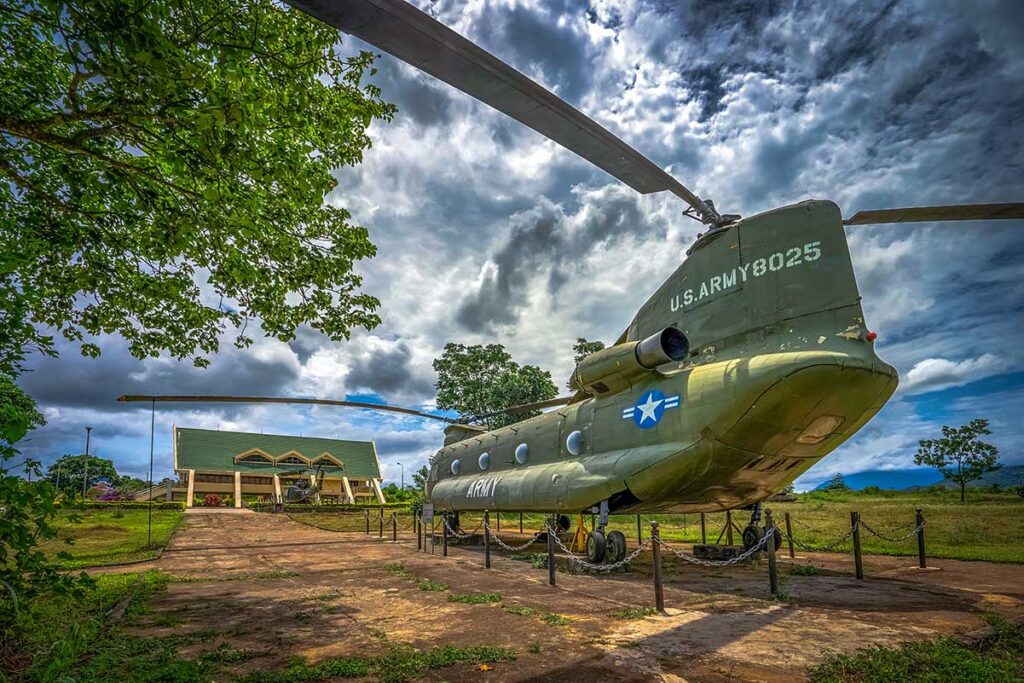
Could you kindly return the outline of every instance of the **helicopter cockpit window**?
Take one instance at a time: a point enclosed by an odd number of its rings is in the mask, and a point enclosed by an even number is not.
[[[451,464],[451,473],[454,475],[458,475],[461,470],[461,459],[454,459]]]

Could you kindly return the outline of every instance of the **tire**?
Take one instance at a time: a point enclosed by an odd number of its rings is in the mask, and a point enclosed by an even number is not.
[[[588,562],[595,564],[603,562],[606,554],[607,544],[604,534],[598,530],[593,530],[588,536],[586,549]]]
[[[571,525],[571,521],[569,516],[564,514],[558,516],[556,520],[556,527],[561,533],[565,533],[570,529]]]
[[[758,544],[765,535],[764,530],[760,527],[751,523],[743,530],[742,537],[744,549],[748,550]],[[775,538],[779,540],[779,535],[776,534]]]
[[[779,530],[776,526],[776,532],[773,537],[774,545],[776,551],[779,551],[781,547],[783,542],[783,537]]]
[[[616,530],[611,532],[607,535],[606,560],[610,563],[618,562],[624,559],[626,555],[627,545],[626,538],[622,532]]]

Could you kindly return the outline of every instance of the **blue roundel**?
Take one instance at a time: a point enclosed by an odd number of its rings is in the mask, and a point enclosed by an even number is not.
[[[660,390],[652,390],[642,395],[635,405],[633,411],[633,419],[636,425],[642,429],[648,429],[656,426],[662,418],[666,408],[666,401],[665,396]]]

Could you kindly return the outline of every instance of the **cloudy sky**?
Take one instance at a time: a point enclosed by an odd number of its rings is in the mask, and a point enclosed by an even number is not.
[[[848,215],[861,208],[1020,200],[1024,194],[1024,6],[1019,1],[691,2],[600,0],[589,2],[420,2],[418,6],[579,107],[723,210],[747,215],[808,198],[832,198]],[[33,433],[24,451],[47,462],[84,448],[84,425],[93,426],[93,451],[142,476],[149,459],[150,410],[113,402],[122,393],[221,393],[362,398],[430,408],[434,396],[432,362],[447,341],[504,344],[517,360],[548,368],[561,387],[572,369],[572,343],[577,336],[613,342],[641,303],[677,265],[700,226],[679,215],[684,206],[666,193],[644,197],[526,128],[384,54],[375,80],[400,111],[393,123],[371,128],[374,145],[358,168],[341,169],[330,202],[348,208],[378,246],[378,257],[361,265],[367,291],[381,298],[383,325],[340,345],[307,330],[290,344],[263,339],[244,352],[226,343],[207,371],[166,359],[136,362],[118,338],[101,339],[102,359],[85,359],[67,347],[58,361],[35,359],[22,384],[43,406],[50,425]],[[869,327],[878,331],[877,351],[901,372],[901,390],[875,420],[801,479],[801,489],[835,474],[911,466],[917,440],[934,435],[940,426],[987,416],[1006,463],[1024,463],[1024,343],[1024,224],[1013,222],[851,228],[848,233]],[[376,440],[388,480],[424,464],[441,442],[440,423],[329,408],[159,407],[156,417],[156,479],[171,474],[171,425]],[[357,40],[342,36],[344,52],[367,48]]]

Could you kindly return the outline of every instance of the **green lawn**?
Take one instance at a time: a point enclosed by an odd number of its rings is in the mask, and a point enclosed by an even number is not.
[[[803,494],[796,503],[767,503],[780,527],[785,531],[785,513],[789,512],[794,539],[817,550],[831,546],[850,531],[850,512],[859,512],[865,525],[860,531],[864,553],[900,556],[917,556],[916,536],[895,542],[874,536],[868,527],[890,538],[904,537],[915,527],[915,508],[922,507],[925,518],[926,550],[928,557],[1024,563],[1024,525],[1020,520],[1024,512],[1024,501],[1014,493],[995,493],[973,490],[966,503],[960,503],[955,492],[877,493]],[[681,515],[641,515],[641,530],[644,538],[649,537],[651,521],[659,521],[662,537],[669,542],[692,544],[701,541],[699,514]],[[361,512],[326,512],[290,513],[298,521],[331,530],[361,532],[365,531],[365,518]],[[609,528],[623,531],[631,545],[636,542],[636,515],[612,515]],[[706,514],[707,539],[710,544],[716,542],[725,525],[725,513]],[[519,513],[502,513],[501,533],[519,532]],[[479,530],[483,514],[461,513],[461,526],[466,531]],[[524,531],[539,530],[544,522],[544,514],[525,514]],[[409,531],[411,519],[407,510],[397,510],[399,530]],[[749,511],[734,511],[733,522],[741,529],[748,523]],[[372,536],[378,533],[377,510],[370,510],[370,528]],[[851,541],[847,538],[834,549],[846,553],[852,552]],[[386,514],[384,536],[390,535],[390,509]],[[492,528],[497,529],[497,515],[492,513]],[[740,533],[734,531],[734,543],[740,543]]]
[[[183,512],[178,510],[156,509],[152,511],[152,544],[147,546],[147,531],[149,510],[143,509],[127,509],[118,514],[116,510],[91,510],[79,511],[68,509],[60,512],[55,522],[59,536],[41,544],[41,549],[52,555],[62,551],[71,555],[71,559],[63,561],[60,565],[66,568],[77,568],[113,564],[156,557],[160,547],[166,544],[172,534],[182,521]],[[73,521],[77,516],[81,520]]]
[[[926,550],[928,557],[1024,563],[1024,525],[1020,522],[1024,511],[1024,501],[1014,494],[977,494],[963,504],[951,496],[924,493],[912,494],[890,494],[805,495],[796,503],[768,503],[779,525],[784,529],[784,514],[790,512],[794,538],[804,544],[819,548],[830,545],[850,531],[850,511],[860,512],[863,522],[884,536],[902,537],[914,528],[915,508],[922,507],[925,518]],[[658,521],[662,536],[666,541],[693,544],[701,541],[699,514],[681,515],[641,515],[641,528],[644,539],[650,535],[650,521]],[[890,542],[877,537],[862,527],[861,538],[863,551],[868,554],[916,556],[916,538],[912,537],[899,542]],[[636,516],[613,516],[609,528],[622,530],[631,545],[637,540]],[[724,514],[706,514],[708,543],[715,543],[725,524]],[[514,513],[502,514],[502,530],[518,531],[519,515]],[[463,513],[461,522],[463,529],[472,530],[481,522],[481,514]],[[525,530],[538,529],[543,523],[543,515],[528,514],[523,517]],[[749,511],[734,511],[733,520],[741,529],[748,523]],[[836,552],[853,552],[848,538],[836,548]],[[739,533],[734,532],[734,542],[739,544]],[[496,526],[492,512],[492,528]]]

